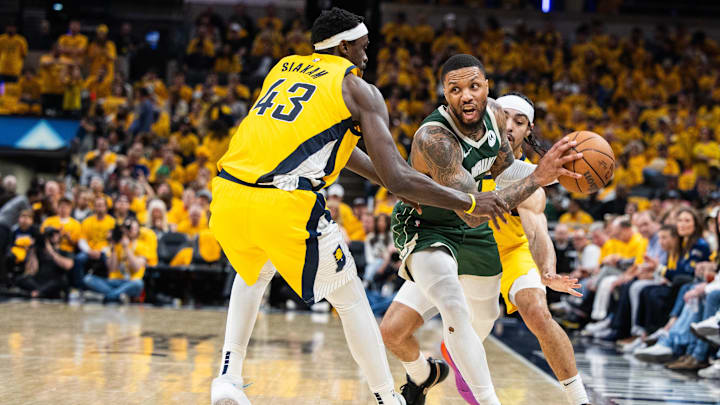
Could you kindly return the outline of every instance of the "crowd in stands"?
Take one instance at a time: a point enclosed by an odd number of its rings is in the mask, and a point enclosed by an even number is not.
[[[623,349],[643,359],[664,360],[679,357],[669,366],[696,370],[706,366],[715,353],[698,335],[717,340],[718,279],[713,281],[717,260],[717,207],[720,202],[720,47],[701,32],[690,33],[684,26],[658,27],[651,34],[636,28],[627,38],[607,33],[601,21],[580,25],[569,39],[550,24],[539,30],[521,24],[504,28],[493,18],[461,24],[453,13],[444,16],[441,27],[431,26],[423,15],[410,19],[400,12],[382,27],[375,69],[364,74],[386,97],[393,137],[400,152],[407,157],[415,129],[443,99],[437,72],[441,63],[454,53],[473,53],[485,63],[492,97],[519,90],[535,102],[535,135],[545,146],[573,130],[589,130],[605,135],[618,161],[613,182],[593,196],[569,194],[557,186],[549,187],[546,214],[552,224],[559,273],[572,274],[583,280],[583,300],[553,297],[553,309],[566,318],[565,326],[580,328],[585,335],[621,342]],[[261,19],[253,19],[240,4],[227,19],[209,8],[197,17],[177,70],[167,80],[151,68],[141,71],[128,62],[136,50],[131,24],[123,24],[116,35],[104,24],[89,26],[73,20],[63,36],[41,35],[31,41],[30,48],[48,50],[33,67],[26,63],[29,45],[13,25],[0,36],[0,114],[64,116],[80,119],[80,129],[65,173],[54,179],[35,179],[27,193],[17,195],[14,175],[3,176],[0,208],[0,283],[24,290],[32,297],[62,297],[95,290],[106,302],[144,299],[148,268],[223,264],[222,251],[208,229],[210,183],[235,128],[259,93],[264,75],[284,54],[312,52],[306,23],[299,14],[283,22],[270,5]],[[363,196],[350,200],[340,184],[326,189],[328,210],[343,228],[375,310],[382,314],[399,283],[396,273],[399,261],[390,233],[390,214],[397,199],[385,190],[367,186]],[[700,371],[702,376],[719,376],[719,363]],[[270,304],[287,305],[281,290]],[[273,282],[274,293],[285,288]]]

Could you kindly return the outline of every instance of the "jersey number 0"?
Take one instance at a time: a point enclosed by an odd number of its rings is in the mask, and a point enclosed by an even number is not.
[[[312,84],[296,82],[286,91],[291,94],[299,93],[302,89],[302,94],[290,96],[288,100],[293,104],[292,108],[288,113],[284,113],[286,105],[282,104],[278,104],[273,110],[271,114],[272,118],[287,122],[293,122],[301,112],[303,108],[303,103],[309,101],[313,95],[317,87]],[[283,78],[278,80],[270,86],[266,94],[262,96],[252,110],[257,110],[257,116],[263,116],[267,110],[276,105],[272,102],[279,93],[275,89],[283,83],[286,79]]]

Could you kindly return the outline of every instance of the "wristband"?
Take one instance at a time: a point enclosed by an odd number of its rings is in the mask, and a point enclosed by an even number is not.
[[[476,206],[476,199],[474,195],[470,193],[468,193],[471,199],[471,205],[469,209],[465,211],[464,212],[468,214],[472,214]]]

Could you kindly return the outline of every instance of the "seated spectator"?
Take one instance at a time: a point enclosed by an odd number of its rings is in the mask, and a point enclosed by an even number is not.
[[[78,288],[83,288],[83,281],[87,265],[97,265],[104,267],[107,261],[109,246],[108,240],[111,232],[116,227],[116,222],[114,218],[108,214],[108,209],[105,197],[95,197],[93,212],[95,214],[87,218],[81,223],[81,237],[78,242],[79,252],[76,256],[74,266],[71,275],[71,286]]]
[[[61,241],[61,232],[53,227],[47,227],[29,252],[24,275],[16,280],[16,285],[21,288],[30,292],[32,298],[59,298],[61,293],[67,289],[67,273],[73,266],[72,253],[67,252],[60,249]]]
[[[96,30],[96,37],[90,44],[87,51],[87,57],[89,65],[88,71],[90,75],[97,75],[100,69],[104,68],[109,77],[114,77],[114,63],[117,56],[116,47],[113,41],[108,38],[109,27],[104,24],[99,24]]]
[[[28,211],[32,212],[32,205],[41,200],[42,196],[38,188],[31,188],[26,195],[20,195],[16,196],[4,204],[0,209],[0,284],[5,284],[7,281],[6,267],[5,269],[6,260],[4,260],[10,249],[11,244],[13,241],[13,229],[18,222],[21,213]]]
[[[85,161],[87,162],[93,159],[98,158],[102,161],[103,165],[103,173],[108,173],[113,172],[117,161],[117,154],[116,154],[110,150],[110,146],[107,138],[103,137],[96,137],[96,149],[89,151],[85,156]]]
[[[569,227],[573,229],[583,228],[587,229],[588,226],[593,223],[593,218],[586,212],[581,209],[579,203],[575,200],[570,200],[567,212],[561,215],[558,221],[563,224],[565,224]]]
[[[557,264],[556,266],[558,274],[568,274],[572,272],[572,263],[574,262],[576,255],[574,248],[570,242],[570,230],[568,226],[564,224],[557,224],[554,230],[553,235],[554,246],[557,259]]]
[[[93,197],[93,194],[91,190],[85,188],[81,188],[77,195],[76,203],[74,208],[72,212],[72,217],[80,223],[92,214],[91,201]]]
[[[130,203],[129,199],[127,195],[121,194],[116,198],[114,206],[112,212],[112,214],[115,219],[116,223],[120,224],[124,223],[126,219],[132,217],[136,217],[135,213],[130,210]]]
[[[49,217],[42,223],[40,231],[44,232],[46,228],[51,227],[59,231],[60,237],[60,243],[59,248],[62,252],[74,254],[81,235],[81,226],[79,221],[70,216],[73,209],[73,204],[71,200],[63,196],[59,201],[58,206],[58,215]]]
[[[17,224],[12,228],[11,242],[11,246],[7,256],[2,259],[6,261],[6,265],[9,270],[15,267],[25,267],[28,252],[38,236],[38,231],[36,226],[34,226],[33,211],[29,209],[21,211]]]
[[[185,177],[184,184],[190,183],[197,179],[199,168],[207,168],[210,172],[213,178],[216,174],[217,170],[217,166],[213,165],[208,161],[209,155],[209,150],[206,148],[201,146],[196,148],[195,153],[196,160],[188,165],[185,169]]]
[[[2,180],[2,184],[0,188],[0,208],[2,208],[6,202],[16,197],[17,179],[14,175],[6,175]]]
[[[71,59],[75,64],[79,64],[83,62],[82,58],[84,57],[86,52],[88,41],[86,36],[80,33],[81,26],[79,21],[73,19],[69,24],[69,32],[61,36],[58,40],[59,50],[64,56]]]
[[[104,278],[89,274],[85,276],[83,280],[87,288],[102,294],[104,303],[111,302],[120,302],[126,305],[131,298],[138,297],[141,293],[144,285],[143,280],[145,270],[150,254],[149,247],[139,240],[140,232],[140,226],[136,218],[128,218],[126,221],[113,230],[112,243],[108,260],[109,278]]]
[[[72,59],[61,54],[59,46],[54,44],[50,53],[41,56],[39,62],[39,73],[41,85],[41,94],[42,110],[44,115],[54,116],[60,113],[62,109],[64,90],[62,79],[65,71],[74,63]]]
[[[334,184],[328,188],[328,201],[337,201],[338,203],[339,214],[341,218],[340,222],[341,222],[351,241],[365,241],[365,235],[362,224],[354,214],[352,208],[348,205],[342,202],[344,195],[344,188],[339,184]]]
[[[384,214],[374,217],[374,222],[371,233],[368,233],[365,242],[366,267],[364,280],[368,281],[372,281],[386,259],[387,253],[389,249],[393,244],[390,229],[390,217]]]
[[[685,207],[678,210],[677,219],[677,230],[680,240],[677,257],[669,254],[668,261],[668,270],[664,275],[665,279],[662,284],[650,286],[643,289],[640,295],[637,324],[649,332],[655,330],[665,324],[674,301],[682,286],[692,281],[695,276],[695,268],[697,263],[708,261],[710,257],[709,244],[701,237],[703,230],[703,225],[695,209]],[[674,267],[675,271],[669,271]],[[671,268],[670,264],[675,264]]]
[[[183,191],[181,201],[174,201],[170,209],[167,214],[167,221],[170,226],[171,230],[176,230],[178,225],[189,217],[189,208],[196,203],[196,194],[194,190],[190,188],[188,188]]]
[[[207,217],[201,206],[198,203],[190,207],[188,215],[188,218],[180,222],[177,227],[177,232],[185,234],[191,239],[195,238],[199,233],[201,231],[208,228],[208,224]]]

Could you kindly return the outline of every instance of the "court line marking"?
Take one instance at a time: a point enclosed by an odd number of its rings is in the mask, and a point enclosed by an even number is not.
[[[524,357],[513,350],[503,342],[496,338],[494,335],[490,334],[486,339],[490,340],[497,345],[506,352],[512,356],[532,370],[539,374],[547,381],[559,388],[562,388],[559,381],[555,379],[549,375],[544,371]]]

